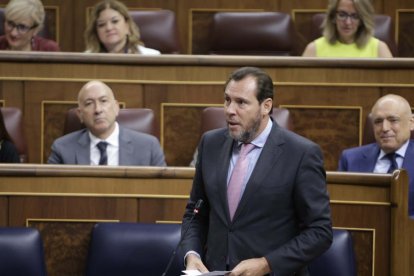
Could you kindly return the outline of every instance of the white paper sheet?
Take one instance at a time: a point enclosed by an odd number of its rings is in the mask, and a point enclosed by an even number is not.
[[[184,274],[180,276],[199,276],[197,275],[204,276],[224,276],[231,272],[229,271],[216,271],[205,273],[201,273],[200,271],[196,270],[186,270],[182,271]]]

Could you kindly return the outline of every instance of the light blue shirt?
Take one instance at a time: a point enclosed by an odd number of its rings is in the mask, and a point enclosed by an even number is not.
[[[376,173],[387,173],[389,168],[391,166],[390,162],[391,163],[389,159],[385,157],[386,153],[382,150],[381,150],[379,155],[373,172]],[[403,163],[406,151],[408,147],[409,141],[408,139],[396,152],[397,156],[396,157],[396,161],[399,169],[400,168],[401,168]]]

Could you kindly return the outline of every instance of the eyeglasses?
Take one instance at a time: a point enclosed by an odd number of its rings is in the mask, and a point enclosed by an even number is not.
[[[352,13],[350,14],[343,11],[337,11],[336,14],[336,18],[341,21],[345,21],[349,18],[351,21],[356,22],[354,21],[359,21],[360,19],[359,15],[356,13]]]
[[[8,30],[8,31],[12,31],[15,27],[17,31],[17,32],[21,34],[25,34],[26,33],[30,30],[35,28],[39,25],[37,24],[32,25],[34,26],[29,26],[22,24],[16,24],[15,22],[8,20],[7,20],[5,25]]]

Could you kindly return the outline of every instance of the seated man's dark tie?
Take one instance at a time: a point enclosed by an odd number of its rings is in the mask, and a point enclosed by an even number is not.
[[[106,151],[108,143],[104,141],[102,141],[98,143],[97,146],[100,152],[100,156],[99,165],[106,165],[108,164],[107,151]]]
[[[387,173],[391,173],[395,170],[398,169],[398,165],[396,159],[397,155],[394,151],[393,153],[389,153],[385,156],[390,160],[390,166],[387,172]]]

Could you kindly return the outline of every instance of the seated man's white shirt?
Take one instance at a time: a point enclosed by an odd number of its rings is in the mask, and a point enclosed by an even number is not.
[[[119,165],[119,126],[117,122],[115,122],[115,127],[113,132],[108,138],[104,140],[100,139],[95,136],[89,131],[90,143],[90,165],[99,165],[100,156],[100,152],[98,148],[97,149],[97,144],[102,141],[106,141],[108,143],[107,148],[108,165],[112,165],[116,166]]]

